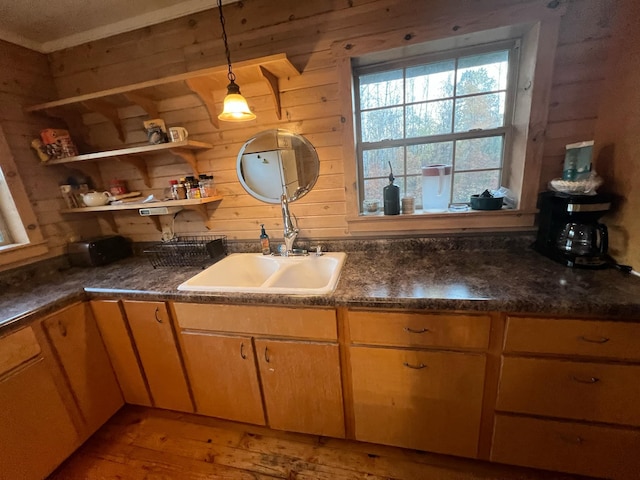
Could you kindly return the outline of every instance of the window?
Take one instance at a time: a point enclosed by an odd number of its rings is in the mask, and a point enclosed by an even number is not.
[[[505,154],[509,147],[518,64],[519,40],[509,40],[477,46],[426,54],[367,65],[360,64],[354,68],[355,115],[360,206],[365,199],[380,200],[391,167],[402,196],[414,196],[416,207],[428,211],[434,195],[445,196],[444,205],[468,203],[470,195],[500,188],[509,165]],[[451,167],[424,170],[428,165],[443,165]]]

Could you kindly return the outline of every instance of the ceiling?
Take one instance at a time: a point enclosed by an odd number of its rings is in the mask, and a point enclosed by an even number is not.
[[[216,0],[0,0],[0,39],[44,53],[48,53],[88,42],[122,33],[216,7]],[[223,5],[237,0],[222,0]]]

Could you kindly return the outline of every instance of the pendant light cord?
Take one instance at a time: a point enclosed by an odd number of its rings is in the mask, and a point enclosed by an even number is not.
[[[223,13],[222,4],[222,0],[218,0],[218,5],[221,27],[222,25],[222,36],[225,48],[225,52],[228,66],[228,78],[231,83],[234,83],[236,78],[234,73],[232,71],[230,55],[230,50],[228,44],[227,36],[225,26],[225,19]]]

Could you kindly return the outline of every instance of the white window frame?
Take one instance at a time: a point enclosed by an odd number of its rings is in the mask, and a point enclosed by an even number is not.
[[[17,170],[14,157],[0,125],[0,211],[4,225],[11,238],[11,243],[0,245],[0,267],[17,265],[27,263],[38,257],[46,254],[49,250],[46,242],[43,237],[39,224]]]
[[[356,148],[358,164],[358,180],[359,206],[365,200],[364,189],[364,152],[390,148],[401,148],[432,143],[451,142],[495,136],[503,136],[503,146],[499,168],[491,168],[499,171],[501,186],[503,176],[506,177],[510,165],[509,158],[505,153],[510,151],[514,101],[519,63],[520,37],[491,43],[460,48],[381,63],[375,63],[371,65],[361,64],[354,67],[354,103],[356,131]],[[373,142],[363,142],[361,119],[362,109],[360,105],[360,77],[369,74],[402,70],[404,76],[407,68],[432,64],[453,59],[457,68],[458,58],[495,52],[499,51],[509,51],[508,74],[505,101],[504,121],[501,126],[490,129],[477,129],[461,132],[453,132],[453,124],[451,133],[432,135],[425,137],[411,137]],[[397,183],[405,183],[405,177],[418,175],[406,173],[406,160],[403,171],[393,171]],[[437,101],[450,100],[454,102],[466,96],[458,96],[455,91],[452,97],[436,99]],[[454,152],[451,182],[455,185],[455,176],[459,173],[455,167],[455,154]],[[422,208],[422,198],[415,198],[415,207]],[[392,107],[406,108],[409,104],[404,101]],[[452,122],[455,117],[455,108],[453,112]],[[401,190],[401,195],[408,193]]]
[[[539,189],[540,173],[554,62],[561,16],[565,12],[562,8],[553,10],[540,5],[522,12],[515,5],[512,12],[510,8],[496,12],[479,23],[484,30],[474,32],[475,23],[468,26],[463,36],[445,36],[446,29],[431,26],[427,23],[414,27],[411,36],[406,35],[408,28],[370,37],[353,38],[332,44],[332,50],[336,56],[343,104],[343,158],[345,177],[346,221],[351,235],[405,235],[441,233],[458,233],[535,230],[536,200]],[[415,44],[416,48],[437,46],[436,52],[468,44],[469,39],[474,39],[473,44],[487,43],[517,37],[522,38],[517,93],[514,103],[513,135],[509,154],[521,160],[511,163],[505,182],[518,200],[514,209],[505,211],[477,211],[422,215],[361,215],[359,192],[355,136],[353,67],[358,64],[358,59],[366,56],[369,61],[377,57],[381,63],[390,60],[389,53],[399,52],[406,56],[416,55],[406,41],[418,36],[424,44]]]

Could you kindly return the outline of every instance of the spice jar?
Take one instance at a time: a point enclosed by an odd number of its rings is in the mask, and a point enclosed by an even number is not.
[[[109,190],[111,194],[111,195],[115,196],[116,195],[120,195],[128,193],[127,186],[126,188],[126,184],[123,180],[117,179],[113,179],[110,183]]]

